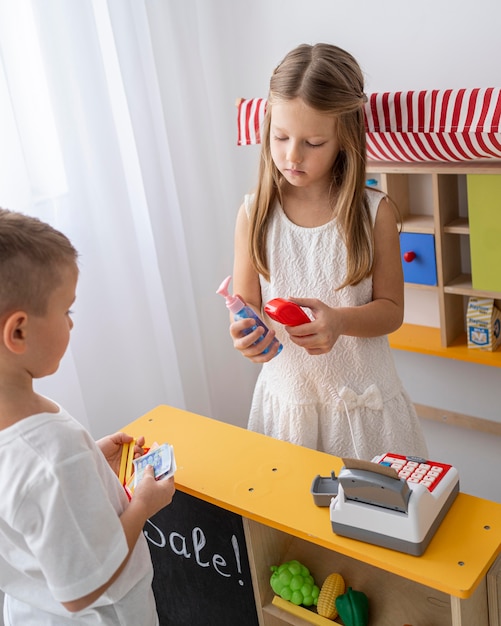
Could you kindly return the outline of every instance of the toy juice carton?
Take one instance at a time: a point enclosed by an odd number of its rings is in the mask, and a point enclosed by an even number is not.
[[[496,307],[493,299],[485,298],[469,297],[466,320],[468,344],[468,348],[475,348],[490,351],[495,351],[501,343],[501,311]]]

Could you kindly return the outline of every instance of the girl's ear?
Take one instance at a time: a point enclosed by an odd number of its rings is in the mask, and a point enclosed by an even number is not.
[[[26,348],[26,340],[28,316],[26,312],[22,311],[16,311],[8,316],[3,327],[3,341],[6,348],[16,354],[23,354]]]

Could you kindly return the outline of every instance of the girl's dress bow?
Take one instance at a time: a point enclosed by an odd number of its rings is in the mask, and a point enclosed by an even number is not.
[[[353,410],[357,408],[366,408],[374,410],[381,410],[383,406],[383,402],[381,392],[375,384],[371,384],[362,394],[359,395],[347,386],[343,387],[338,394],[340,399],[343,401],[348,410]]]

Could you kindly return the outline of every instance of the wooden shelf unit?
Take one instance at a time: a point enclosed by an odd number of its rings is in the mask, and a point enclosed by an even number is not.
[[[468,215],[464,215],[466,202],[465,190],[461,188],[461,177],[471,174],[484,174],[501,175],[501,161],[486,161],[451,163],[418,163],[372,162],[368,164],[367,173],[379,176],[379,186],[396,204],[402,219],[402,232],[429,234],[434,235],[437,275],[437,286],[420,285],[406,282],[406,288],[431,290],[437,294],[439,320],[438,343],[436,329],[406,324],[390,337],[392,347],[494,366],[501,367],[501,350],[491,353],[467,347],[465,328],[466,303],[469,296],[491,298],[499,304],[501,292],[473,289],[471,275],[463,266],[464,243],[461,238],[469,238],[470,231]],[[416,194],[412,186],[418,180],[428,193]]]

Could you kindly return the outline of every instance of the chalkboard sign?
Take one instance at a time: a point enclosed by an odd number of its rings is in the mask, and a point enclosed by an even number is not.
[[[157,604],[160,626],[258,626],[258,621],[241,516],[235,514],[181,492],[177,491],[171,504],[149,520],[144,527],[144,533],[148,541],[154,568],[153,589]]]

